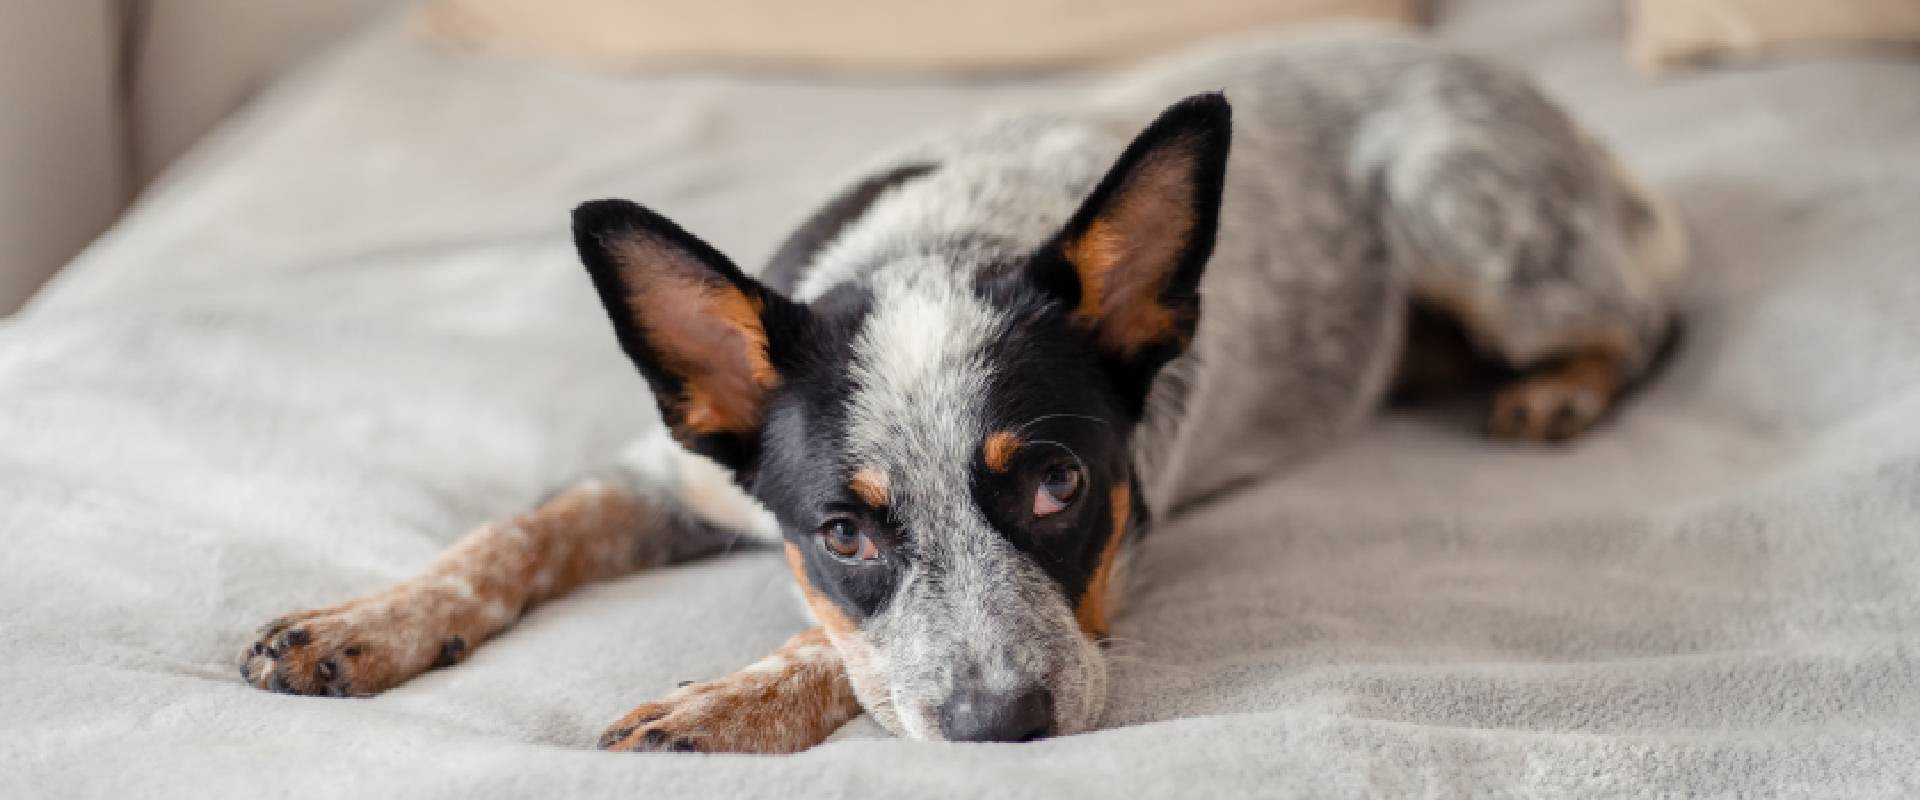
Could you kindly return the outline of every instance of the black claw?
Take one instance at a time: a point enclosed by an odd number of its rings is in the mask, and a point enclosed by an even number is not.
[[[690,739],[684,737],[675,740],[670,747],[670,750],[676,752],[697,752],[695,745]]]
[[[443,641],[440,653],[433,665],[436,668],[450,666],[458,662],[464,655],[467,648],[466,642],[462,636],[452,636]]]
[[[677,683],[676,686],[678,688],[684,688],[691,685],[695,683],[695,681],[689,680],[685,680]]]
[[[642,737],[642,743],[650,748],[656,749],[668,743],[669,734],[662,730],[655,729],[646,732]]]
[[[621,727],[608,730],[602,734],[598,741],[598,748],[604,750],[609,749],[625,739],[633,733],[635,727]]]
[[[283,655],[285,651],[283,642],[277,642],[265,648],[264,655],[271,659],[278,659]]]
[[[252,644],[251,650],[251,654],[255,656],[264,655],[267,649],[265,644],[261,641],[257,641]]]
[[[284,640],[285,646],[294,647],[304,646],[310,643],[311,639],[310,633],[307,629],[301,628],[296,628],[289,631],[285,634]]]
[[[253,679],[250,663],[251,659],[243,660],[239,667],[239,673],[245,683],[251,683]]]
[[[1565,441],[1576,435],[1579,430],[1579,420],[1573,409],[1569,406],[1564,406],[1557,410],[1549,425],[1548,436],[1552,441]]]

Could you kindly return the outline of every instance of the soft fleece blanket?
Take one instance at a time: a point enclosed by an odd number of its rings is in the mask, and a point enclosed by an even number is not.
[[[1080,77],[1031,82],[820,79],[701,74],[615,76],[438,52],[391,28],[375,31],[271,92],[206,146],[0,334],[0,797],[877,796],[881,797],[1920,795],[1920,63],[1893,55],[1839,55],[1646,84],[1622,66],[1615,2],[1449,4],[1438,35],[1529,68],[1684,208],[1697,236],[1687,338],[1666,370],[1595,436],[1563,450],[1489,444],[1462,411],[1390,415],[1356,439],[1262,487],[1158,531],[1124,617],[1106,730],[1030,745],[941,745],[892,740],[862,719],[826,745],[793,758],[600,754],[590,748],[600,729],[634,704],[749,663],[802,625],[777,556],[748,552],[616,581],[541,608],[467,661],[370,700],[276,696],[241,685],[233,659],[254,626],[277,614],[369,591],[413,571],[471,524],[518,510],[654,422],[641,382],[623,362],[566,242],[565,211],[582,198],[621,195],[653,204],[750,264],[873,149],[988,107],[1073,90]]]

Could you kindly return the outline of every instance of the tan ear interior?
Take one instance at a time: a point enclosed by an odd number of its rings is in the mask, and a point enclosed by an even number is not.
[[[637,325],[665,369],[683,382],[676,431],[685,434],[704,435],[747,432],[758,428],[767,394],[780,383],[769,361],[761,302],[735,287],[710,283],[689,255],[673,247],[643,240],[622,242],[615,251],[630,290],[629,301]]]
[[[1159,299],[1177,267],[1195,228],[1193,174],[1194,158],[1176,148],[1150,156],[1137,168],[1084,233],[1065,244],[1065,256],[1078,273],[1082,296],[1074,320],[1094,331],[1102,344],[1128,357],[1147,345],[1172,340],[1180,335],[1176,313]]]

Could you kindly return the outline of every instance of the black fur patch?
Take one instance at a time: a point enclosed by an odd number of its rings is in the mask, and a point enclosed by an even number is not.
[[[757,462],[747,486],[782,522],[789,540],[800,550],[808,582],[856,621],[879,612],[892,594],[902,566],[898,534],[883,511],[871,508],[849,488],[850,468],[840,462],[847,451],[847,399],[855,392],[850,373],[854,343],[869,314],[873,297],[863,289],[843,284],[808,306],[814,317],[813,338],[782,344],[779,358],[787,381],[770,405]],[[841,563],[821,551],[817,530],[833,518],[847,518],[869,535],[888,557],[879,564],[854,566]]]
[[[1119,395],[1107,384],[1099,352],[1084,333],[1071,325],[1063,311],[1029,288],[1023,296],[1001,296],[996,304],[1013,316],[1011,331],[988,351],[988,361],[994,365],[994,378],[987,390],[990,429],[1016,431],[1022,443],[1004,474],[987,467],[982,451],[971,468],[973,499],[991,524],[1057,582],[1070,602],[1084,595],[1112,533],[1111,489],[1132,483],[1133,469],[1128,448],[1133,421]],[[1044,472],[1056,463],[1077,464],[1086,470],[1086,482],[1078,496],[1062,512],[1036,520],[1031,504]]]

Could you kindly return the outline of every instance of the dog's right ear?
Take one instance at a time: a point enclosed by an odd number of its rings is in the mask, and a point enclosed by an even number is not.
[[[1027,264],[1028,280],[1070,310],[1073,322],[1092,335],[1130,413],[1137,418],[1143,413],[1149,387],[1162,364],[1186,351],[1200,316],[1199,283],[1215,242],[1231,137],[1231,109],[1223,94],[1194,95],[1169,107],[1134,139],[1059,234]]]
[[[611,320],[620,345],[650,384],[664,420],[682,444],[737,471],[747,468],[756,455],[767,399],[782,381],[769,352],[769,336],[794,335],[809,313],[746,275],[719,252],[665,218],[634,203],[615,199],[584,203],[573,212],[574,243]]]

